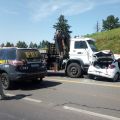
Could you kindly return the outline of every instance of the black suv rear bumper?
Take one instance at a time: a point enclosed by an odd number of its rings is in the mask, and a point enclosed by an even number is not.
[[[44,78],[46,76],[47,72],[48,71],[44,71],[40,72],[28,73],[26,73],[16,72],[12,74],[13,73],[9,74],[10,80],[16,81],[19,80],[24,80],[22,79],[26,80],[29,80],[34,78],[38,79],[36,78]]]

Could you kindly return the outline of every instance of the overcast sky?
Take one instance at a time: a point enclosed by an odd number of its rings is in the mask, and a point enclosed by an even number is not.
[[[58,18],[62,13],[68,21],[68,23],[71,27],[72,34],[70,35],[73,37],[76,35],[83,35],[93,33],[96,31],[95,28],[97,22],[97,20],[101,26],[102,22],[102,19],[106,19],[107,16],[112,15],[113,15],[120,18],[120,0],[0,0],[0,43],[4,43],[9,42],[14,43],[14,44],[20,40],[20,41],[24,41],[28,44],[31,42],[39,44],[38,43],[43,40],[53,41],[53,37],[55,32],[55,30],[53,26],[57,21]]]

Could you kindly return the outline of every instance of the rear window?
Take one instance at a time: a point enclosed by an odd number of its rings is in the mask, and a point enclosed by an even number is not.
[[[40,52],[36,49],[18,49],[17,52],[17,58],[20,60],[25,60],[23,59],[28,60],[34,61],[42,59],[41,58]]]

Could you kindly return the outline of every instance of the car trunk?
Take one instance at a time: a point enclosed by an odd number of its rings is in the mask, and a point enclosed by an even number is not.
[[[93,66],[99,69],[102,68],[100,69],[105,69],[109,67],[113,62],[113,59],[105,59],[101,58],[103,59],[97,59],[99,60],[95,61],[93,65],[95,65]]]
[[[93,62],[93,66],[98,69],[106,69],[111,66],[111,65],[114,61],[114,57],[112,53],[111,52],[107,52],[101,51],[102,52],[98,52],[94,54],[94,60],[96,61]]]

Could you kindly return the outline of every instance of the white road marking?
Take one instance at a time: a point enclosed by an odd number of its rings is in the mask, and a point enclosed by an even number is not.
[[[67,106],[63,106],[64,109],[73,111],[78,112],[85,114],[88,114],[89,115],[98,117],[107,119],[112,120],[120,120],[120,118],[116,117],[103,114],[98,113],[85,110],[80,109]],[[32,98],[26,97],[22,99],[33,102],[40,103],[43,101],[35,99]],[[14,96],[16,95],[7,93],[6,95],[10,96]]]
[[[30,98],[27,97],[22,99],[33,102],[41,103],[43,101],[39,100]]]
[[[22,98],[22,99],[33,102],[41,103],[43,101],[35,99],[27,97],[24,98]],[[6,95],[11,96],[16,96],[13,94],[8,94],[10,93],[6,94]]]
[[[112,120],[120,120],[120,118],[107,115],[102,114],[89,111],[80,109],[67,106],[63,106],[64,109],[73,111],[78,112],[85,114],[87,114],[93,116],[102,118]]]

